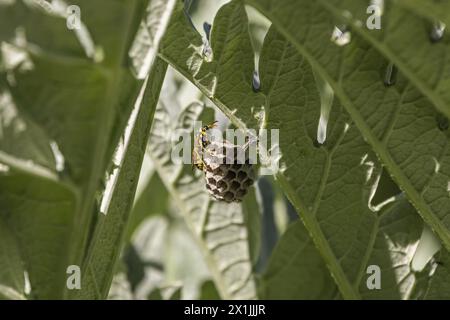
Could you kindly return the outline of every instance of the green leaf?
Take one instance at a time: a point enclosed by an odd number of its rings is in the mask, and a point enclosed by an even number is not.
[[[142,20],[132,46],[130,50],[129,55],[132,60],[133,69],[139,79],[140,78],[144,77],[148,72],[158,50],[159,43],[166,30],[168,22],[175,4],[175,0],[150,0],[145,12],[143,22]]]
[[[242,128],[252,127],[263,119],[254,117],[261,108],[261,96],[252,91],[252,76],[254,69],[254,60],[244,6],[234,4],[222,6],[217,15],[211,31],[211,45],[213,49],[212,56],[203,56],[204,46],[200,34],[192,28],[181,5],[177,6],[160,47],[159,54],[179,72],[191,81],[212,101],[220,107],[221,111],[237,125]],[[224,106],[224,101],[230,102]]]
[[[2,41],[11,37],[13,36],[14,30],[16,26],[15,24],[10,23],[7,17],[10,16],[15,13],[15,2],[5,1],[0,1],[0,41]]]
[[[0,284],[0,300],[5,300],[3,299],[12,300],[26,300],[26,297],[22,295],[13,289],[9,287],[4,286]]]
[[[432,21],[426,23],[420,15],[405,9],[394,2],[386,2],[380,22],[380,29],[369,30],[364,23],[369,16],[366,12],[368,4],[360,0],[328,1],[319,0],[318,5],[335,16],[339,20],[346,24],[359,36],[363,38],[397,67],[410,82],[425,96],[430,100],[438,110],[450,118],[450,95],[447,89],[450,82],[450,72],[447,66],[446,52],[450,49],[449,37],[445,36],[440,40],[433,41],[430,35],[432,28]],[[429,5],[436,8],[442,7],[442,5]],[[346,9],[350,16],[343,13]]]
[[[14,296],[23,296],[25,284],[24,277],[24,266],[20,254],[20,250],[16,240],[4,223],[2,218],[0,216],[0,291],[0,298],[9,298],[13,299]]]
[[[359,288],[362,298],[367,299],[401,299],[405,300],[410,298],[414,288],[420,277],[419,273],[413,270],[412,261],[416,252],[422,232],[423,227],[423,223],[412,205],[401,195],[394,203],[385,205],[381,210],[376,224],[371,232],[373,239],[372,249],[365,253],[369,258],[366,265],[362,271],[363,275]],[[370,290],[367,285],[366,280],[369,275],[366,271],[366,266],[375,265],[381,268],[381,290]]]
[[[31,297],[41,299],[53,299],[60,298],[66,283],[67,256],[75,206],[74,194],[68,189],[57,183],[37,177],[12,171],[0,176],[0,218],[6,223],[2,226],[7,228],[18,244],[23,265],[28,273],[32,290]],[[13,254],[10,259],[15,259]]]
[[[358,271],[365,262],[364,252],[370,249],[370,237],[366,230],[371,230],[375,222],[375,217],[369,205],[369,197],[378,175],[379,169],[370,150],[337,101],[333,104],[327,125],[328,137],[323,146],[317,143],[317,129],[320,116],[319,98],[311,68],[296,52],[297,51],[272,28],[266,37],[260,62],[260,72],[262,84],[262,91],[266,97],[266,119],[268,129],[280,129],[281,171],[276,177],[281,186],[301,217],[334,276],[343,295],[348,298],[358,296],[353,286],[358,280]]]
[[[337,287],[330,274],[320,254],[317,250],[301,221],[296,221],[290,225],[277,244],[269,261],[268,267],[264,273],[261,280],[260,289],[262,299],[297,299],[301,300],[308,299],[333,299],[338,293]]]
[[[218,202],[211,199],[206,191],[203,179],[193,173],[191,165],[175,164],[171,158],[172,141],[170,132],[176,129],[182,129],[189,134],[193,129],[194,121],[198,118],[204,106],[195,102],[184,109],[170,100],[171,109],[167,108],[167,100],[163,99],[157,109],[149,147],[151,156],[157,170],[176,205],[183,215],[188,226],[199,244],[205,257],[211,273],[222,298],[227,299],[249,299],[257,297],[254,279],[252,272],[253,255],[257,247],[254,243],[255,239],[248,230],[253,227],[248,223],[257,220],[258,213],[254,191],[250,192],[243,204]],[[178,121],[172,121],[173,118],[178,118]]]
[[[0,162],[12,173],[0,177],[2,204],[8,225],[18,242],[30,279],[32,291],[30,296],[38,298],[61,298],[65,285],[65,268],[72,264],[81,265],[86,254],[87,242],[95,223],[94,206],[97,193],[113,152],[124,129],[140,88],[140,82],[132,76],[128,66],[128,52],[140,22],[147,1],[90,1],[80,0],[71,2],[80,7],[82,16],[82,29],[73,31],[66,26],[66,13],[64,7],[58,7],[45,1],[15,1],[12,6],[0,5],[1,22],[9,27],[1,35],[2,51],[0,78],[1,112]]]
[[[13,160],[18,160],[22,162],[31,161],[39,168],[49,172],[56,171],[56,161],[51,146],[51,141],[42,129],[32,121],[25,116],[16,106],[9,90],[2,87],[0,90],[0,129],[2,133],[0,136],[0,158],[3,163],[8,163],[12,166],[18,166],[19,162]]]
[[[353,32],[351,42],[341,47],[331,40],[331,33],[339,17],[331,8],[332,4],[321,1],[316,2],[283,0],[275,1],[249,1],[271,20],[274,26],[302,54],[321,76],[328,81],[364,137],[371,145],[398,185],[402,189],[424,219],[433,229],[443,241],[447,249],[450,249],[450,222],[447,209],[450,205],[448,194],[448,183],[450,176],[450,161],[449,134],[445,126],[440,125],[440,115],[433,107],[432,103],[415,88],[407,79],[410,75],[401,68],[395,79],[395,83],[390,85],[384,83],[389,62],[358,32]],[[429,44],[422,41],[420,45],[425,47]]]
[[[370,202],[375,192],[381,171],[373,153],[364,140],[373,141],[360,133],[337,99],[333,102],[327,125],[327,138],[322,145],[317,142],[317,129],[320,116],[320,101],[313,74],[307,61],[313,65],[318,73],[333,85],[338,97],[342,100],[343,91],[320,64],[311,59],[305,60],[298,52],[300,46],[289,37],[286,39],[275,31],[278,21],[272,21],[274,25],[266,37],[260,60],[261,91],[255,94],[248,82],[254,55],[248,50],[247,19],[241,1],[233,1],[220,9],[213,25],[211,40],[212,60],[206,59],[202,54],[204,48],[197,33],[191,30],[182,10],[177,9],[169,27],[169,34],[160,46],[160,55],[191,81],[217,105],[239,128],[250,128],[258,124],[264,128],[280,130],[281,170],[276,176],[278,182],[299,213],[318,250],[325,261],[344,298],[361,298],[359,287],[376,239],[377,229],[380,222],[375,212],[381,208],[372,207]],[[328,32],[327,43],[318,45],[311,39],[312,51],[333,66],[332,72],[340,74],[353,66],[359,66],[363,57],[351,55],[352,60],[346,61],[341,70],[338,65],[340,60],[319,55],[322,49],[332,45],[342,50],[330,41]],[[370,120],[379,135],[391,122],[378,122],[382,116],[393,118],[388,112]],[[358,88],[351,91],[353,95],[370,94],[373,90],[364,90],[365,83],[358,78],[350,83]],[[382,84],[383,70],[366,76],[366,81],[378,81],[383,91],[389,90]],[[309,20],[322,18],[323,13],[301,10]],[[392,108],[396,108],[394,87],[390,97],[386,102]],[[399,282],[390,286],[395,287],[399,296],[407,296]],[[444,134],[437,129],[433,123],[433,137],[442,138]],[[284,8],[284,17],[290,17],[296,10]],[[240,60],[231,62],[234,56],[227,52],[235,50]],[[370,104],[371,110],[383,104],[378,101]],[[317,21],[317,30],[323,33],[324,26]],[[386,264],[385,256],[379,254],[380,264]],[[360,130],[361,118],[353,119]],[[405,89],[404,81],[400,80],[397,85]],[[388,129],[399,135],[408,133],[397,133],[396,127]],[[377,70],[389,65],[383,61]],[[355,110],[346,108],[353,118]],[[426,121],[434,121],[434,117],[425,117]],[[431,174],[431,181],[440,176]],[[424,168],[416,166],[414,173]],[[338,80],[343,82],[347,79],[340,76]],[[391,134],[386,137],[392,139],[397,136]],[[343,99],[344,105],[348,105],[348,99]],[[408,168],[408,173],[413,174],[413,170]],[[435,113],[432,109],[427,108],[428,112]],[[441,212],[444,207],[436,206]],[[305,22],[294,19],[295,23]],[[283,17],[283,22],[291,21]],[[372,75],[380,75],[379,80]],[[420,129],[412,134],[420,134]],[[427,149],[422,154],[431,153]],[[390,277],[396,281],[401,281],[395,277]],[[407,147],[414,147],[411,142]],[[439,201],[447,201],[441,197]],[[445,163],[440,163],[442,169]]]
[[[158,2],[158,0],[143,0],[121,1],[97,0],[99,1],[81,0],[70,1],[70,5],[78,5],[80,8],[82,21],[87,27],[90,36],[103,57],[103,63],[114,68],[118,65],[124,66],[128,64],[127,58],[131,47],[142,19],[145,18],[146,7],[149,2]]]
[[[348,298],[357,298],[358,294],[353,287],[358,271],[355,265],[363,265],[364,252],[369,244],[369,236],[366,231],[375,223],[375,217],[369,207],[369,195],[377,176],[375,164],[369,148],[337,102],[333,106],[328,127],[329,137],[322,147],[316,143],[318,121],[320,116],[319,96],[311,69],[305,60],[301,58],[293,47],[272,29],[266,37],[260,60],[261,93],[253,93],[250,80],[254,57],[248,46],[247,18],[241,1],[233,1],[220,9],[213,25],[212,38],[212,49],[214,57],[210,64],[216,67],[209,71],[209,77],[199,77],[203,70],[210,68],[208,63],[201,59],[194,70],[186,68],[188,62],[203,58],[193,49],[182,51],[170,36],[161,43],[161,56],[184,74],[215,102],[234,123],[242,128],[250,128],[258,117],[263,128],[280,130],[281,169],[276,178],[302,217],[317,246],[330,268],[340,288]],[[187,26],[179,25],[184,17],[175,15],[168,34],[187,34]],[[220,53],[235,50],[242,56],[236,64],[231,64],[229,58],[222,58]],[[199,37],[192,31],[192,38],[185,42],[195,43]],[[226,41],[216,49],[215,45],[221,39]],[[331,241],[331,237],[341,239],[335,243]],[[228,81],[221,80],[224,73]],[[209,88],[215,88],[215,92],[208,92]],[[233,28],[227,28],[228,23],[232,24]],[[214,70],[223,70],[215,75]]]
[[[220,300],[220,296],[219,293],[218,293],[213,281],[208,280],[203,283],[201,289],[201,294],[199,299],[202,300]]]
[[[17,85],[9,87],[15,102],[21,111],[26,114],[45,131],[48,136],[57,143],[60,151],[64,156],[65,168],[69,175],[72,182],[79,185],[89,182],[91,175],[91,171],[96,164],[90,159],[95,152],[95,145],[91,143],[97,127],[95,120],[99,118],[102,112],[101,107],[104,103],[103,94],[107,93],[108,79],[104,71],[99,67],[83,61],[77,61],[59,62],[45,56],[37,54],[32,56],[34,68],[28,71],[17,71],[16,76]],[[44,87],[36,86],[41,82],[48,85]],[[82,110],[79,105],[85,106]],[[72,74],[68,78],[67,74]]]
[[[419,242],[423,224],[412,206],[404,198],[400,198],[393,204],[387,205],[378,218],[371,233],[372,245],[366,252],[367,259],[359,272],[357,289],[363,299],[408,299],[421,279],[421,274],[413,270],[411,264]],[[295,222],[290,226],[279,242],[270,260],[268,268],[264,273],[261,282],[262,297],[266,299],[333,299],[339,297],[336,286],[306,230],[300,222]],[[380,289],[369,289],[366,282],[371,282],[369,278],[368,266],[378,266],[380,270]]]
[[[426,17],[431,21],[435,20],[439,20],[443,22],[448,26],[450,25],[450,1],[446,0],[435,1],[421,0],[416,0],[412,1],[408,0],[397,0],[398,4],[413,11],[417,15]]]
[[[448,252],[444,249],[420,271],[414,269],[421,255],[424,264],[432,254],[423,254],[420,234],[424,225],[417,211],[450,250],[449,190],[450,173],[448,68],[446,58],[449,36],[430,40],[431,25],[449,21],[448,0],[429,3],[421,0],[385,2],[380,31],[365,29],[368,1],[345,0],[233,0],[218,10],[210,37],[194,29],[188,7],[177,0],[72,0],[81,10],[81,29],[69,29],[66,1],[0,0],[0,299],[115,298],[146,298],[151,290],[157,298],[308,299],[439,299],[448,297]],[[259,183],[239,205],[213,201],[206,192],[202,173],[180,163],[171,156],[182,143],[173,140],[180,129],[190,141],[195,120],[212,121],[212,109],[197,102],[184,107],[199,92],[175,75],[163,93],[154,120],[153,115],[168,63],[189,80],[239,128],[279,130],[279,140],[271,145],[281,153],[270,157],[280,165],[274,180],[292,204],[287,211],[297,211],[301,219],[287,228],[286,208],[281,208],[280,241],[274,249],[266,233],[261,242],[261,203],[272,209],[274,200],[259,195]],[[156,171],[139,199],[135,196],[146,147]],[[70,291],[66,284],[68,265],[82,266],[82,290]],[[381,289],[369,290],[371,266],[381,268]],[[117,262],[124,245],[135,230],[132,242],[120,266]],[[273,24],[262,42],[268,20]],[[228,125],[222,114],[216,114],[223,126]],[[341,39],[334,38],[340,29],[345,34]],[[191,11],[195,14],[206,9],[196,7]],[[285,200],[277,190],[277,202]],[[265,270],[259,278],[255,270]],[[245,7],[246,1],[257,9]],[[158,211],[164,215],[150,216]]]
[[[9,89],[5,87],[5,82],[1,82],[0,93],[1,134],[0,141],[0,161],[7,171],[0,174],[1,206],[0,219],[6,222],[3,227],[5,236],[11,239],[2,239],[14,251],[13,242],[17,243],[20,254],[22,267],[17,269],[23,279],[23,269],[27,270],[33,290],[32,297],[43,298],[55,298],[59,296],[65,283],[65,269],[67,265],[67,249],[69,245],[68,237],[71,231],[75,200],[74,190],[71,184],[58,181],[57,164],[52,148],[56,143],[51,141],[45,131],[23,112],[16,105]],[[21,289],[15,291],[12,298],[19,298],[23,292],[23,284]],[[37,253],[46,252],[44,257]],[[14,254],[10,253],[11,259],[14,260]]]
[[[77,58],[88,58],[92,53],[81,45],[79,34],[74,30],[69,30],[66,25],[66,19],[64,11],[49,3],[35,0],[20,0],[13,1],[8,4],[0,3],[0,21],[2,21],[0,36],[0,40],[19,43],[26,39],[27,45],[36,46],[48,52],[51,52],[56,55]]]
[[[448,252],[442,250],[437,256],[437,266],[425,295],[425,299],[438,300],[447,300],[450,295],[450,289],[449,285],[450,277],[450,256]]]
[[[146,148],[153,116],[167,67],[166,63],[161,60],[157,60],[143,89],[143,99],[136,107],[136,114],[129,119],[130,133],[125,135],[123,157],[115,186],[111,192],[111,196],[106,215],[100,217],[90,245],[88,254],[83,268],[85,272],[82,289],[76,292],[76,298],[101,299],[106,298],[112,280],[114,268],[123,245],[124,238],[128,219],[132,206],[142,163]]]

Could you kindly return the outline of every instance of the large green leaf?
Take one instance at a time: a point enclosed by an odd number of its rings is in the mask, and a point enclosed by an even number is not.
[[[0,299],[5,299],[3,298],[11,299],[23,297],[25,284],[24,277],[24,268],[22,260],[20,256],[20,250],[16,240],[4,223],[2,218],[0,221],[0,233],[1,237],[0,244]]]
[[[38,298],[61,298],[65,283],[65,269],[72,264],[80,265],[86,253],[86,244],[95,221],[94,203],[105,171],[137,97],[140,82],[132,76],[128,66],[128,51],[140,21],[146,1],[90,1],[80,0],[72,2],[81,8],[83,27],[80,31],[69,30],[66,25],[66,13],[46,2],[38,1],[13,1],[11,6],[2,4],[0,8],[1,21],[10,29],[0,35],[3,42],[0,75],[1,114],[0,157],[3,166],[7,166],[9,174],[0,176],[2,209],[1,213],[18,242],[30,279],[32,291],[31,296]]]
[[[373,245],[366,253],[369,258],[363,268],[360,277],[358,290],[364,299],[408,299],[420,280],[421,273],[412,270],[412,262],[420,239],[423,223],[412,206],[408,204],[405,199],[401,197],[393,204],[387,205],[377,218],[376,223],[372,231]],[[297,222],[289,227],[277,246],[261,281],[262,297],[268,299],[332,299],[340,297],[324,263],[302,224]],[[371,265],[379,266],[380,270],[380,288],[370,290],[366,283],[371,273],[366,272]]]
[[[316,143],[317,126],[320,114],[319,96],[311,69],[291,45],[272,29],[266,38],[260,60],[261,92],[254,93],[251,86],[251,78],[253,62],[253,53],[245,44],[249,43],[246,15],[241,1],[234,1],[220,9],[214,23],[211,38],[213,57],[211,62],[205,61],[201,55],[201,48],[183,46],[184,50],[176,46],[179,42],[175,35],[184,33],[183,41],[196,43],[200,37],[194,32],[186,32],[186,20],[182,13],[174,17],[167,37],[161,45],[161,56],[185,75],[215,102],[236,125],[251,128],[259,121],[262,127],[280,130],[281,170],[277,175],[278,181],[302,217],[317,246],[330,268],[340,288],[348,298],[357,298],[358,294],[353,287],[358,275],[359,266],[364,265],[364,253],[369,245],[369,235],[366,230],[371,230],[376,218],[369,208],[370,190],[376,180],[377,171],[368,147],[338,103],[334,105],[328,126],[329,138],[322,147]],[[233,63],[232,50],[238,50],[239,62]],[[230,56],[222,58],[223,51]],[[226,43],[218,45],[221,38]],[[189,33],[191,38],[185,39]],[[234,27],[228,28],[228,23]]]
[[[149,146],[151,156],[157,170],[176,205],[184,217],[187,224],[197,240],[205,257],[211,273],[222,298],[249,299],[257,297],[254,277],[252,271],[258,252],[259,241],[256,236],[249,231],[251,229],[259,231],[259,210],[253,190],[242,204],[234,203],[229,204],[212,200],[207,193],[204,180],[198,175],[194,176],[191,165],[176,164],[171,158],[172,141],[171,132],[176,129],[182,129],[189,133],[193,130],[194,121],[199,117],[204,107],[199,103],[193,103],[184,109],[166,98],[161,101],[156,113]],[[169,102],[171,107],[166,107]],[[174,117],[177,121],[173,121]]]
[[[450,249],[450,222],[448,209],[450,202],[448,195],[448,183],[450,175],[450,161],[449,134],[445,121],[433,107],[432,103],[413,86],[404,75],[406,69],[389,79],[385,77],[390,63],[381,55],[379,51],[356,32],[352,33],[351,42],[343,46],[331,41],[331,34],[339,17],[330,8],[332,4],[321,1],[316,2],[283,0],[279,1],[250,1],[257,8],[268,17],[279,31],[332,86],[336,94],[365,138],[371,145],[398,185],[406,192],[408,199],[412,202],[424,219],[442,239],[447,249]],[[420,48],[428,46],[428,41],[417,43]]]
[[[176,128],[191,131],[193,121],[202,118],[203,105],[178,106],[173,92],[164,95],[155,117],[149,150],[159,176],[173,201],[172,209],[180,211],[200,247],[222,298],[367,298],[371,299],[444,298],[448,295],[448,252],[443,250],[436,265],[431,261],[421,273],[411,269],[423,224],[409,200],[450,249],[449,191],[450,161],[448,121],[449,107],[447,53],[448,35],[433,44],[429,40],[429,28],[435,19],[448,23],[447,0],[434,4],[420,0],[387,2],[380,32],[364,29],[368,1],[247,0],[272,21],[258,62],[261,87],[252,87],[255,64],[244,0],[235,0],[221,8],[214,22],[210,39],[195,31],[180,1],[146,0],[72,0],[81,9],[82,29],[73,31],[66,27],[65,1],[0,1],[0,298],[14,299],[71,297],[65,286],[67,265],[76,264],[82,266],[82,290],[73,292],[77,298],[106,298],[123,243],[158,94],[168,62],[200,89],[240,129],[280,129],[280,169],[274,177],[303,220],[289,227],[278,245],[262,278],[262,290],[257,293],[254,270],[260,247],[260,211],[254,189],[242,204],[228,204],[212,201],[206,193],[200,172],[192,173],[191,166],[174,163],[170,157],[174,144],[171,138]],[[175,232],[166,272],[167,279],[175,280],[189,278],[189,268],[178,268],[196,257],[180,257],[179,250],[191,250]],[[393,203],[376,205],[399,190],[384,185],[382,163],[405,194]],[[373,264],[382,268],[382,290],[368,290],[366,268]],[[348,44],[330,39],[336,24],[352,39]],[[161,59],[148,77],[157,50]],[[139,91],[144,94],[144,104],[136,103]],[[126,284],[123,271],[116,279]],[[136,219],[133,229],[149,211]],[[327,83],[335,90],[335,99]],[[172,297],[181,297],[178,289]],[[30,279],[31,294],[26,288]],[[167,26],[168,32],[159,46]]]
[[[28,273],[32,291],[31,298],[60,298],[66,282],[67,254],[67,249],[69,245],[75,206],[75,200],[72,192],[54,181],[44,179],[38,176],[33,176],[12,170],[0,175],[0,216],[9,232],[1,233],[2,243],[11,245],[10,250],[14,253],[14,245],[11,238],[17,241],[23,266]],[[13,253],[9,258],[13,260],[17,258]],[[15,271],[23,273],[22,268]]]
[[[217,105],[239,128],[251,128],[257,125],[264,128],[280,130],[281,169],[275,177],[299,213],[319,252],[324,259],[344,298],[359,298],[365,292],[360,292],[359,287],[376,240],[379,221],[370,203],[381,172],[373,153],[348,115],[336,99],[333,103],[327,126],[326,141],[321,145],[317,140],[317,131],[320,115],[320,101],[313,74],[307,61],[297,51],[298,47],[275,31],[276,22],[266,37],[259,63],[260,67],[261,89],[255,93],[252,89],[250,75],[253,69],[253,54],[249,47],[247,20],[242,1],[233,1],[220,9],[214,21],[211,37],[212,56],[205,56],[205,48],[198,33],[190,28],[181,8],[176,11],[169,27],[169,32],[160,47],[160,55],[191,81]],[[388,261],[381,254],[374,259],[389,269]],[[339,60],[330,55],[321,57],[331,63]],[[309,18],[320,20],[320,13],[307,14]],[[393,291],[402,292],[401,283],[395,283]],[[317,68],[319,75],[329,78],[322,68]],[[376,129],[381,132],[384,128],[379,124]],[[315,52],[320,53],[322,49],[317,45]],[[363,89],[357,89],[354,94],[360,94]],[[287,11],[283,13],[289,18],[291,12]],[[339,68],[334,68],[334,72],[339,72]],[[434,133],[442,135],[438,129]],[[357,66],[361,61],[355,60]],[[396,282],[401,280],[393,277]]]

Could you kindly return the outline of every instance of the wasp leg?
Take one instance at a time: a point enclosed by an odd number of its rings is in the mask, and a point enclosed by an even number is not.
[[[206,146],[201,145],[203,146],[201,146],[202,150],[202,152],[204,152],[209,155],[209,156],[214,157],[215,155],[213,151],[207,148],[208,145],[209,145],[209,141],[208,143]]]

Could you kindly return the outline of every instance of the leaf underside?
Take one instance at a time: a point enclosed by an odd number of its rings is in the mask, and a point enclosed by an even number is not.
[[[377,234],[381,221],[370,202],[381,172],[377,159],[371,150],[370,141],[361,129],[360,116],[356,117],[346,105],[349,99],[344,99],[334,85],[337,98],[333,104],[327,130],[327,140],[321,145],[317,143],[317,127],[320,114],[320,101],[310,65],[321,67],[301,50],[299,45],[283,32],[277,32],[277,21],[272,21],[273,25],[266,37],[259,62],[261,85],[260,91],[254,92],[251,86],[251,77],[254,58],[249,39],[246,14],[241,1],[233,1],[220,9],[214,21],[211,37],[212,58],[211,62],[202,55],[203,48],[200,35],[190,27],[181,9],[174,13],[168,35],[161,44],[160,56],[191,81],[219,107],[236,126],[243,128],[259,127],[280,130],[281,169],[275,178],[299,213],[314,243],[329,269],[344,298],[359,298],[367,294],[359,288],[370,258],[394,267],[396,262],[388,259],[390,246],[386,243],[374,259],[371,254],[377,241]],[[296,35],[307,35],[311,37],[311,51],[332,65],[331,69],[338,77],[337,83],[349,83],[353,86],[365,86],[351,91],[353,95],[361,94],[363,98],[351,97],[366,109],[364,114],[374,114],[370,119],[378,136],[384,138],[383,149],[393,152],[405,146],[393,143],[399,139],[413,140],[407,146],[424,146],[424,142],[413,144],[415,137],[408,128],[396,127],[402,104],[397,90],[410,90],[407,100],[418,109],[419,103],[414,104],[414,97],[420,95],[400,77],[394,87],[384,88],[380,72],[375,74],[363,66],[358,74],[361,63],[370,63],[381,71],[388,63],[366,44],[367,55],[359,49],[339,48],[329,40],[329,30],[323,31],[323,13],[307,11],[314,4],[305,4],[303,9],[285,8],[283,21],[291,27],[317,25],[312,34],[296,31]],[[433,124],[430,134],[441,159],[441,169],[446,163],[442,161],[441,152],[446,152],[446,136]],[[396,284],[392,290],[383,292],[386,297],[406,297],[409,291]],[[438,227],[444,227],[446,220],[438,220],[435,211],[427,221],[436,222]],[[438,182],[440,173],[428,172],[428,184]],[[410,250],[417,245],[416,233],[410,241],[406,241],[405,250]],[[436,112],[431,108],[423,108],[423,112],[432,113],[425,120],[434,122]],[[402,177],[414,171],[405,165],[398,170]],[[324,33],[328,36],[326,44],[312,41]],[[291,18],[298,10],[307,18],[299,19]],[[316,68],[331,84],[330,77],[322,68]],[[336,54],[322,55],[329,46]],[[392,111],[376,112],[380,105]],[[441,215],[444,207],[435,205]],[[279,7],[277,3],[268,7],[272,10]],[[416,151],[411,155],[405,159],[412,161]],[[446,236],[447,230],[441,228],[441,235]],[[389,90],[389,99],[382,96]],[[427,186],[424,197],[432,188]],[[435,142],[437,136],[444,145]],[[373,148],[382,160],[378,148]],[[431,138],[425,142],[429,149]],[[443,196],[438,201],[448,201]],[[258,2],[257,9],[264,7]],[[412,184],[411,178],[404,183]],[[413,259],[410,254],[404,259]],[[420,154],[431,154],[428,150]],[[426,159],[419,157],[423,164]],[[356,71],[352,78],[353,67]]]

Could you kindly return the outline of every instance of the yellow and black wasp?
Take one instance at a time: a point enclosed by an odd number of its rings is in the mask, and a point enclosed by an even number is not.
[[[198,169],[202,171],[204,170],[205,166],[203,159],[203,152],[205,152],[207,147],[210,143],[207,135],[207,131],[215,127],[218,121],[214,121],[213,123],[204,126],[200,128],[199,133],[195,137],[194,142],[194,146],[192,152],[192,168],[196,167]]]

